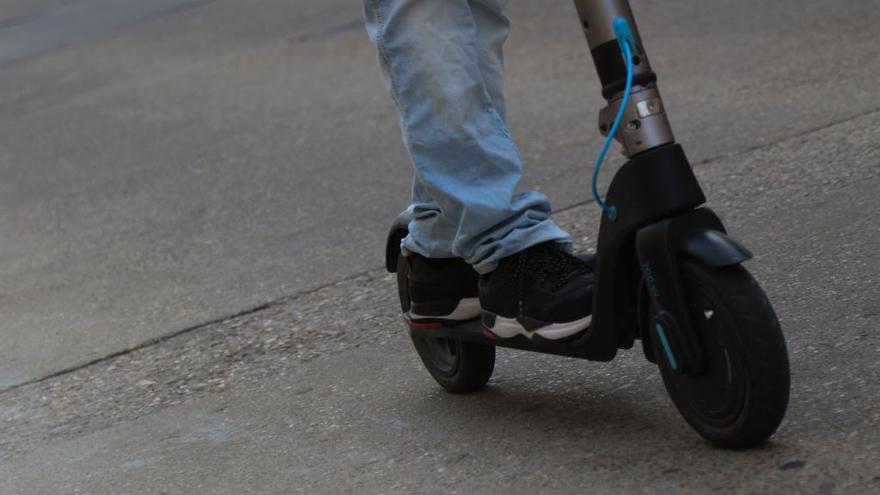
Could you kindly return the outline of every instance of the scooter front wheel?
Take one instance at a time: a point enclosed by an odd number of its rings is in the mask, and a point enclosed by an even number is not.
[[[468,393],[482,389],[491,377],[494,369],[496,351],[495,346],[464,342],[459,339],[421,336],[418,329],[411,329],[410,335],[415,348],[424,365],[436,382],[449,392],[456,393]],[[397,276],[398,292],[402,310],[405,314],[409,311],[411,302],[408,287],[409,265],[404,257],[400,255],[397,266]]]
[[[674,404],[691,427],[712,443],[725,448],[742,449],[762,444],[779,426],[786,412],[789,396],[790,381],[788,357],[784,338],[774,311],[764,292],[748,272],[740,265],[718,268],[706,267],[692,260],[681,263],[680,276],[691,322],[703,348],[705,359],[703,368],[699,374],[679,373],[672,369],[656,330],[651,332],[651,339],[666,388]]]

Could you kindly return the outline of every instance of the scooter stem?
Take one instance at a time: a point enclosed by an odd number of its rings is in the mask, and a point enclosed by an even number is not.
[[[631,9],[628,0],[573,0],[583,28],[602,87],[602,93],[609,105],[600,112],[599,129],[603,136],[607,136],[623,99],[627,76],[627,71],[614,28],[614,20],[623,17],[629,25],[635,45],[633,55],[633,85],[620,128],[614,137],[623,146],[623,155],[630,157],[675,141],[656,82],[658,77],[652,70]]]

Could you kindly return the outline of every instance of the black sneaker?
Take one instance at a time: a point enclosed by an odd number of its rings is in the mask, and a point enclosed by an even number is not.
[[[424,325],[443,326],[453,325],[478,318],[480,314],[480,304],[478,294],[478,274],[471,266],[459,258],[431,259],[415,254],[411,254],[406,257],[410,265],[409,278],[409,288],[411,307],[407,316],[413,328]]]
[[[591,322],[593,286],[593,274],[589,262],[570,254],[559,243],[547,242],[532,247],[503,259],[495,270],[479,277],[479,296],[482,309],[482,321],[487,330],[498,337],[507,338],[523,335],[530,339],[536,336],[549,340],[558,340],[572,337],[586,330]]]

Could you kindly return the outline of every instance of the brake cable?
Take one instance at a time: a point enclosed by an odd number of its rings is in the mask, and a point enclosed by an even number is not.
[[[599,194],[597,186],[598,178],[601,167],[611,144],[618,131],[628,104],[632,87],[634,70],[633,55],[636,45],[629,25],[625,18],[617,17],[612,23],[618,44],[625,57],[627,70],[626,82],[623,96],[615,119],[608,133],[593,169],[592,178],[592,192],[596,201],[612,221],[617,220],[617,207],[607,204]]]

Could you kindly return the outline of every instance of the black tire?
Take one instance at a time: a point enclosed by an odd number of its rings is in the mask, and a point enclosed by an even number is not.
[[[495,346],[463,342],[459,339],[440,338],[419,336],[418,330],[411,330],[410,335],[417,352],[426,368],[438,384],[450,393],[468,393],[477,391],[485,387],[492,375],[494,368],[496,352]],[[397,266],[397,278],[398,290],[402,311],[408,313],[410,306],[410,299],[407,282],[409,266],[404,257],[400,255]]]
[[[666,360],[656,331],[651,331],[651,340],[666,388],[674,404],[691,427],[712,443],[723,448],[742,449],[763,444],[776,430],[784,417],[789,400],[790,380],[788,356],[785,341],[774,311],[764,292],[748,272],[740,265],[721,268],[710,268],[693,261],[684,261],[680,266],[683,289],[691,319],[700,338],[706,357],[704,372],[698,376],[675,373]]]

